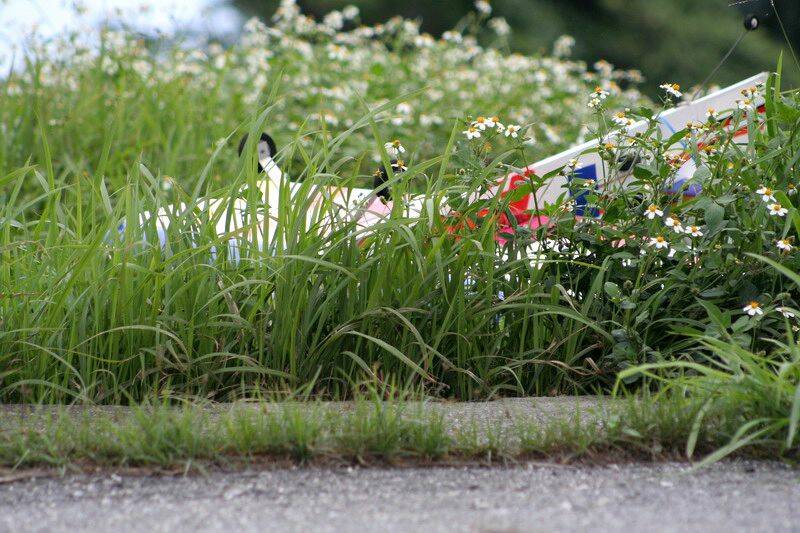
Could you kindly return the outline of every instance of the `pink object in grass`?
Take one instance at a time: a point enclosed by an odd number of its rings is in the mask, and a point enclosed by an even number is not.
[[[517,223],[519,227],[528,227],[532,230],[535,230],[540,227],[550,225],[549,217],[542,215],[533,215],[526,221]],[[498,229],[494,239],[501,245],[505,245],[508,241],[507,236],[513,235],[514,231],[513,225],[507,224],[498,224]]]
[[[369,228],[379,223],[390,215],[393,205],[391,201],[385,203],[382,199],[378,197],[371,202],[357,222],[358,228]]]
[[[542,215],[537,215],[530,218],[529,227],[532,229],[536,229],[544,225],[549,225],[549,217]]]

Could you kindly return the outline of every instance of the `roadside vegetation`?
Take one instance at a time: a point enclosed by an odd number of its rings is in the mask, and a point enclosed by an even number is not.
[[[108,404],[282,398],[351,399],[368,390],[383,390],[387,399],[409,389],[425,397],[472,400],[511,396],[653,390],[702,407],[681,412],[680,432],[666,449],[705,449],[724,440],[723,454],[749,445],[791,454],[798,442],[800,360],[794,335],[798,330],[797,175],[800,111],[797,92],[780,90],[780,76],[744,92],[736,109],[718,111],[665,139],[658,131],[656,113],[680,99],[680,90],[669,85],[660,103],[649,102],[635,91],[636,76],[601,64],[595,71],[565,58],[568,41],[558,42],[553,57],[524,57],[477,45],[471,26],[436,39],[420,34],[413,22],[396,19],[375,27],[342,31],[336,20],[314,22],[287,1],[271,27],[252,22],[240,45],[201,52],[143,42],[124,32],[103,32],[99,48],[80,46],[80,38],[44,45],[0,84],[0,398],[3,402]],[[246,452],[295,455],[329,449],[345,455],[386,445],[391,453],[481,455],[445,438],[438,423],[399,425],[387,445],[382,421],[348,437],[353,420],[327,421],[319,449],[316,421],[230,419],[204,434],[191,413],[175,420],[148,416],[111,432],[55,423],[55,433],[6,432],[2,445],[5,465],[59,458],[144,462],[229,454],[237,442],[226,428],[256,440],[241,445]],[[191,208],[206,196],[229,199],[256,188],[254,156],[237,159],[235,147],[241,134],[271,132],[282,147],[277,159],[287,176],[305,183],[292,202],[281,205],[273,241],[261,248],[242,239],[235,257],[206,216],[172,215],[167,246],[159,246],[154,222],[139,227],[138,214],[180,201]],[[599,148],[612,167],[611,183],[637,157],[628,185],[599,192],[577,177],[563,201],[534,213],[549,220],[537,228],[517,227],[508,207],[515,195],[467,201],[515,171],[527,179],[518,194],[529,192],[547,177],[523,172],[524,164],[595,134],[609,139]],[[408,170],[388,177],[393,197],[424,195],[424,210],[412,218],[399,201],[391,217],[365,233],[328,203],[311,207],[316,185],[365,185],[376,168],[400,154]],[[644,432],[627,420],[597,436],[601,447],[629,438],[649,442],[662,426]],[[738,146],[716,118],[727,111],[752,128],[749,144]],[[683,162],[670,148],[680,140],[699,164],[693,180],[676,185],[675,174]],[[552,440],[550,433],[531,437],[531,444],[508,455],[531,453]],[[586,427],[558,445],[592,447]],[[628,137],[623,127],[642,118],[651,124],[646,134]],[[755,127],[757,97],[767,99],[765,127]],[[702,183],[702,194],[689,198],[682,193]],[[316,209],[310,228],[306,211]]]
[[[690,444],[687,430],[701,406],[691,401],[618,400],[598,410],[564,412],[561,416],[543,420],[520,418],[509,424],[465,420],[454,426],[442,412],[422,409],[421,404],[361,400],[344,407],[313,403],[242,404],[226,407],[192,405],[178,406],[140,406],[132,410],[91,412],[31,408],[16,415],[6,413],[0,423],[0,468],[62,467],[69,471],[99,467],[144,467],[177,470],[217,468],[229,469],[256,464],[315,464],[332,465],[355,464],[508,464],[531,459],[564,462],[598,462],[632,460],[685,460],[688,444],[695,459],[725,445],[735,428],[731,423],[736,416],[732,411],[704,425]],[[738,451],[737,457],[770,458],[782,450],[781,443],[764,440],[757,445]],[[786,456],[796,457],[797,447]]]

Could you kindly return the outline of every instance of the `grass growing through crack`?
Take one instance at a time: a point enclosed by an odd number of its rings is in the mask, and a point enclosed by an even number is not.
[[[5,415],[0,420],[0,467],[21,468],[47,465],[70,468],[97,467],[153,467],[168,468],[217,465],[224,468],[287,461],[302,463],[355,464],[461,463],[466,461],[488,464],[534,459],[561,461],[598,461],[685,459],[690,428],[702,406],[701,402],[676,397],[620,400],[601,409],[566,413],[544,420],[518,419],[509,424],[495,419],[478,427],[477,420],[463,428],[451,424],[444,413],[411,404],[362,400],[344,409],[322,404],[265,403],[203,408],[196,405],[136,407],[103,414],[58,409],[30,411],[23,416]],[[715,411],[705,419],[692,444],[695,454],[708,453],[726,443],[743,418],[734,411]],[[762,458],[779,453],[792,459],[800,452],[797,446],[780,449],[766,440],[739,452]]]

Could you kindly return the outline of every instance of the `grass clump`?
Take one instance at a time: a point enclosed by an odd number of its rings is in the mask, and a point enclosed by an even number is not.
[[[385,405],[379,402],[371,404],[361,404],[345,416],[345,423],[338,425],[334,438],[334,449],[345,450],[345,454],[358,461],[368,458],[374,458],[387,460],[415,458],[422,459],[438,459],[446,456],[452,445],[452,438],[446,433],[441,416],[418,413],[408,413],[409,409],[397,404]]]
[[[762,339],[775,347],[768,354],[763,351],[757,353],[742,346],[718,316],[713,318],[723,338],[711,337],[700,332],[688,332],[699,344],[702,356],[694,360],[680,360],[644,365],[625,371],[620,376],[621,380],[633,374],[643,375],[657,384],[662,393],[690,398],[701,407],[693,414],[686,449],[689,456],[694,453],[701,429],[720,411],[736,414],[728,417],[738,421],[734,431],[728,431],[729,440],[706,458],[704,462],[712,462],[744,448],[770,449],[776,455],[796,454],[800,446],[800,352],[794,333],[796,329],[792,324],[793,312],[785,311],[786,342],[781,342],[776,339]],[[800,285],[800,275],[767,258],[756,257],[787,277],[795,284]]]

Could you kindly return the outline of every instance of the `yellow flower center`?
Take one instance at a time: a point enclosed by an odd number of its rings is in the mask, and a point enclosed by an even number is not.
[[[756,309],[760,308],[760,304],[758,302],[752,301],[747,306],[751,309]]]
[[[658,236],[657,238],[656,236],[656,241],[659,243],[663,243],[665,240],[663,236]]]
[[[772,209],[772,210],[777,212],[781,210],[782,208],[781,204],[775,203],[777,204],[773,204]]]

